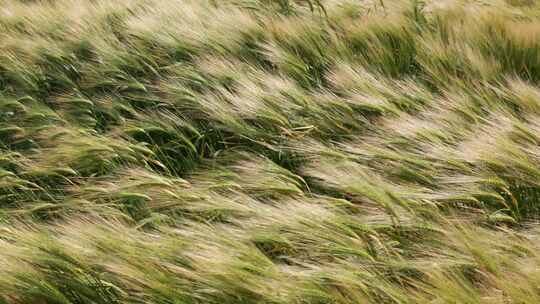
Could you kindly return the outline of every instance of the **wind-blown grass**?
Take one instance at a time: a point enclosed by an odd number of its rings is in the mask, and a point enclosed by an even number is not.
[[[244,0],[40,1],[0,0],[0,303],[472,303],[539,303],[540,295],[539,217],[540,213],[540,7],[533,1],[454,1]]]

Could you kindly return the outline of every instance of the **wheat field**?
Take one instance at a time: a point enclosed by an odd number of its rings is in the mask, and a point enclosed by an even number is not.
[[[394,303],[540,304],[540,7],[535,0],[121,0],[0,0],[0,304],[158,303],[163,304],[217,303],[302,304]]]

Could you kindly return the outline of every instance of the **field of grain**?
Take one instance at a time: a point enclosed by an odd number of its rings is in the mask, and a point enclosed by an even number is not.
[[[540,19],[540,5],[532,0],[124,0],[0,0],[0,304],[88,304],[92,303],[219,304],[346,304],[361,303],[386,304],[540,304]]]

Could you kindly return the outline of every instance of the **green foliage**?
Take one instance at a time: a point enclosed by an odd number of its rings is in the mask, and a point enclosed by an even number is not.
[[[540,49],[540,7],[532,1],[440,1],[258,0],[32,1],[0,0],[0,304],[30,303],[340,303],[540,303],[540,263],[537,222],[540,215]]]

